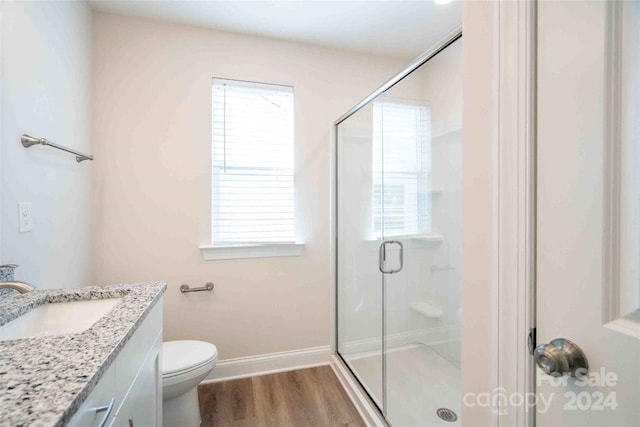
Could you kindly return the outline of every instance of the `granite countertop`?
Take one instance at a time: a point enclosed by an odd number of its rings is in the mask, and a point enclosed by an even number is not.
[[[90,328],[82,333],[4,341],[0,341],[0,426],[62,426],[66,424],[84,401],[113,361],[166,289],[166,283],[161,282],[142,283],[55,290],[38,290],[23,294],[0,295],[0,326],[45,303],[49,303],[123,297],[122,301]]]

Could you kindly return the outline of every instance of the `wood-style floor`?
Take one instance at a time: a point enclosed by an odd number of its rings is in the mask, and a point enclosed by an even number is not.
[[[318,367],[203,385],[198,388],[201,413],[203,422],[201,427],[251,427],[362,426],[366,426],[329,365]]]

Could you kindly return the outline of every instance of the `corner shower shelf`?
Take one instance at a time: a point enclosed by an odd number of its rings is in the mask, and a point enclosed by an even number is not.
[[[443,312],[441,309],[434,306],[427,302],[422,301],[420,302],[414,302],[409,305],[410,309],[428,318],[433,319],[439,319],[443,317]]]

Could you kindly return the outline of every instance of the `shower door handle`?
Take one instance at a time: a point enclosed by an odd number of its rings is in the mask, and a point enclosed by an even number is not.
[[[386,240],[382,241],[379,247],[379,270],[384,274],[392,274],[397,273],[401,271],[403,267],[403,245],[400,241],[392,240]],[[386,253],[386,245],[394,244],[398,245],[400,249],[399,256],[399,267],[396,269],[385,269]]]

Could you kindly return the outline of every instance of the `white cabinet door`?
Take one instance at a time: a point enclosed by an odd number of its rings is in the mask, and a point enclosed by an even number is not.
[[[160,349],[162,342],[162,337],[160,333],[151,351],[148,354],[135,379],[131,385],[116,416],[116,425],[123,427],[161,427],[162,417],[161,411],[162,399],[161,370],[160,359]]]
[[[615,427],[638,426],[640,422],[640,276],[638,272],[640,264],[640,162],[639,139],[640,67],[640,2],[578,1],[538,1],[537,227],[537,345],[544,345],[558,338],[568,339],[581,347],[588,361],[588,377],[579,380],[566,375],[554,379],[538,368],[536,376],[538,399],[536,422],[537,426]],[[552,360],[567,353],[558,349]]]

